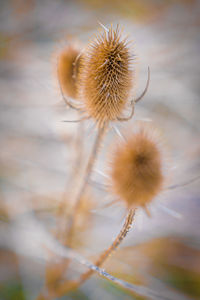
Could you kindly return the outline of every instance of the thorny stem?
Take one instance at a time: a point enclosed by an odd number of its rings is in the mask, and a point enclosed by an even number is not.
[[[69,222],[69,228],[68,230],[66,243],[69,247],[71,245],[76,219],[80,206],[81,202],[81,198],[85,191],[95,160],[98,153],[99,148],[106,130],[106,126],[103,126],[105,127],[99,129],[93,147],[88,163],[86,167],[84,177],[83,175],[83,180],[79,189],[78,193],[76,194],[74,202],[75,204],[73,213]]]
[[[74,146],[77,150],[76,152],[76,156],[74,160],[73,167],[70,176],[71,179],[70,182],[66,183],[66,187],[63,196],[63,198],[59,206],[58,215],[58,219],[60,220],[61,215],[65,215],[65,208],[67,194],[70,192],[67,193],[67,189],[69,188],[69,184],[73,183],[72,182],[72,179],[76,178],[77,174],[78,174],[78,170],[82,164],[83,156],[83,151],[84,145],[83,141],[82,136],[84,133],[84,125],[83,123],[79,123],[78,125],[76,138],[75,139]]]
[[[77,150],[76,152],[76,156],[74,160],[73,166],[70,177],[71,179],[64,192],[62,201],[61,201],[57,215],[57,232],[56,236],[61,242],[65,242],[66,222],[66,200],[69,193],[69,190],[67,193],[67,188],[72,184],[72,180],[76,181],[77,177],[78,171],[82,165],[83,157],[83,153],[84,145],[82,137],[84,133],[84,124],[80,123],[79,124],[75,140],[75,144],[74,145]],[[51,287],[55,285],[60,279],[65,271],[70,260],[66,259],[62,261],[61,261],[50,263],[46,266],[46,282],[47,288],[51,289]]]
[[[76,222],[77,215],[80,207],[82,196],[87,186],[88,181],[100,146],[107,127],[108,126],[104,125],[105,126],[99,129],[94,143],[93,148],[91,153],[84,173],[82,179],[82,181],[77,194],[75,196],[74,201],[75,205],[74,208],[73,213],[69,222],[69,228],[67,234],[66,233],[66,228],[64,228],[65,236],[67,235],[67,238],[63,241],[65,245],[70,246],[71,246],[74,231]],[[54,282],[50,281],[48,285],[50,286],[54,283],[58,282],[59,279],[61,275],[67,268],[70,261],[70,259],[66,259],[64,263],[56,265],[49,266],[49,269],[47,269],[47,273],[53,273],[51,272],[52,270],[54,274],[53,281]],[[37,300],[47,299],[51,299],[51,293],[54,292],[49,290],[49,291],[48,295],[40,294]],[[80,151],[80,155],[76,158],[79,158],[76,160],[80,162],[81,156],[81,149]],[[57,268],[57,272],[55,274],[55,272]],[[77,163],[75,167],[77,168]]]
[[[78,125],[77,132],[77,134],[75,142],[75,148],[77,149],[77,153],[75,158],[74,167],[72,171],[72,178],[74,178],[78,172],[79,169],[81,165],[83,158],[84,140],[82,137],[83,137],[84,133],[84,122],[80,122]]]
[[[135,213],[135,209],[130,209],[122,229],[114,241],[109,248],[102,252],[102,253],[96,261],[95,264],[97,266],[101,266],[107,258],[108,257],[110,256],[112,252],[116,250],[126,236],[130,229],[132,224]],[[93,270],[90,270],[81,275],[79,282],[81,284],[91,276],[93,272]]]
[[[66,234],[66,228],[64,228],[65,239],[64,244],[71,247],[75,227],[76,221],[81,203],[82,195],[83,195],[88,183],[89,179],[95,160],[97,156],[98,152],[100,146],[107,127],[108,126],[104,125],[105,126],[99,129],[94,143],[93,148],[91,153],[84,173],[82,176],[82,181],[77,194],[75,196],[73,203],[75,203],[74,207],[73,212],[69,221],[68,230]],[[66,260],[62,268],[66,271],[67,268],[70,261],[71,260]]]
[[[110,247],[102,252],[99,257],[94,264],[98,267],[102,265],[105,261],[117,248],[121,243],[126,236],[130,229],[133,222],[134,217],[135,213],[135,209],[130,209],[127,216],[123,226],[120,232],[117,236],[114,241],[110,246]],[[57,296],[61,296],[76,288],[77,288],[82,284],[88,279],[89,279],[94,272],[95,271],[90,269],[81,275],[79,279],[76,281],[65,281],[60,284],[60,286],[58,286],[56,290],[56,294]]]
[[[69,258],[86,267],[93,270],[100,276],[105,279],[121,287],[126,290],[129,290],[135,296],[135,294],[141,296],[146,299],[157,300],[170,300],[174,299],[181,300],[190,300],[185,296],[175,291],[166,286],[159,281],[152,277],[154,283],[159,284],[160,290],[159,292],[156,292],[155,289],[153,290],[147,286],[138,285],[124,281],[124,280],[114,277],[105,270],[101,268],[96,266],[75,251],[69,248],[63,246],[49,235],[46,232],[46,239],[43,239],[47,247],[51,252],[56,254],[59,257],[65,258]],[[47,298],[41,295],[37,300],[47,300]],[[54,300],[57,296],[50,295]],[[71,281],[71,286],[73,285],[75,281]],[[41,226],[41,230],[43,229]]]

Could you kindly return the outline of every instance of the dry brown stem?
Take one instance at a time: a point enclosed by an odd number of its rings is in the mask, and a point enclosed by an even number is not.
[[[102,265],[105,261],[117,248],[121,243],[126,236],[132,224],[135,213],[135,209],[130,209],[127,216],[124,224],[122,229],[115,239],[113,243],[110,246],[110,247],[103,251],[98,258],[94,264],[98,267]],[[77,288],[83,283],[91,277],[94,272],[95,271],[90,269],[81,275],[79,279],[76,281],[65,281],[60,284],[57,288],[56,290],[56,294],[57,296],[61,296]]]

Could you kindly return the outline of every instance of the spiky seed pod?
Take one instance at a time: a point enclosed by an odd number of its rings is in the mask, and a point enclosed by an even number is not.
[[[57,64],[58,72],[58,79],[60,83],[62,89],[64,93],[65,94],[69,97],[76,99],[77,97],[77,79],[79,67],[79,59],[77,59],[78,56],[81,50],[73,45],[69,45],[63,49],[58,56],[58,66]]]
[[[145,207],[160,191],[163,185],[164,179],[164,153],[159,138],[158,134],[153,127],[142,125],[136,132],[129,135],[125,141],[120,143],[118,147],[115,148],[111,162],[111,174],[112,188],[115,194],[119,196],[123,200],[129,208],[134,207],[141,206]]]
[[[84,103],[84,109],[97,123],[100,128],[107,122],[114,120],[121,115],[129,97],[132,86],[133,73],[131,66],[131,56],[125,40],[121,40],[121,38],[118,27],[116,29],[110,28],[108,32],[103,32],[103,34],[97,37],[93,42],[89,44],[88,48],[82,56],[79,77],[79,95],[82,103]]]

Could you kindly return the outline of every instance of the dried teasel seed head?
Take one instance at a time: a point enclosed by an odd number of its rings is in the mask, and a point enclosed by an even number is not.
[[[131,69],[132,66],[131,61],[132,58],[125,40],[122,41],[118,26],[115,31],[112,27],[108,31],[104,31],[101,35],[97,36],[95,40],[91,42],[82,57],[79,75],[79,96],[83,104],[84,102],[84,109],[97,123],[100,128],[106,123],[112,120],[116,120],[121,114],[129,98],[132,87],[133,73]]]
[[[158,133],[153,127],[143,124],[134,132],[128,136],[124,142],[122,141],[115,149],[113,154],[112,152],[111,169],[111,174],[112,188],[113,192],[123,200],[129,208],[134,207],[141,206],[145,207],[162,189],[164,181],[164,163],[165,159],[163,150]]]
[[[57,67],[58,79],[63,93],[69,97],[76,99],[77,97],[77,79],[79,68],[79,59],[80,49],[74,45],[72,44],[66,47],[62,50],[58,56]]]

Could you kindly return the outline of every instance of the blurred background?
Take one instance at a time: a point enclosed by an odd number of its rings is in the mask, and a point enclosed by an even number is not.
[[[41,243],[39,222],[48,232],[53,233],[55,225],[55,212],[69,186],[77,148],[76,137],[78,124],[62,123],[63,120],[77,118],[77,114],[67,108],[59,92],[56,74],[56,53],[72,40],[78,41],[84,46],[100,27],[99,22],[107,26],[120,24],[129,40],[133,42],[133,52],[138,56],[137,63],[138,74],[134,92],[139,96],[146,83],[148,65],[151,71],[151,80],[149,89],[144,99],[137,105],[134,118],[129,123],[130,127],[137,120],[153,121],[163,134],[170,154],[169,183],[170,189],[166,189],[150,206],[151,217],[146,216],[142,210],[138,210],[134,225],[127,238],[118,250],[104,265],[105,269],[115,276],[132,283],[148,287],[159,293],[161,299],[200,299],[200,193],[198,177],[200,169],[199,101],[200,87],[200,35],[200,2],[193,0],[71,0],[44,1],[28,0],[0,1],[0,190],[0,300],[14,300],[35,299],[43,284],[46,255]],[[126,210],[118,203],[106,208],[107,203],[113,199],[105,191],[91,185],[86,200],[73,248],[92,261],[94,257],[109,245],[121,227]],[[144,299],[114,285],[95,275],[78,290],[61,299],[89,299],[93,300],[106,299]],[[106,178],[100,172],[106,173],[106,150],[115,135],[115,131],[111,129],[106,139],[98,161],[92,178],[100,184],[106,182]],[[85,122],[85,153],[86,157],[96,131],[90,122]],[[77,276],[86,269],[73,262],[70,266],[70,277]],[[168,298],[162,290],[162,283],[169,290],[174,289],[178,295]],[[124,129],[128,124],[115,124],[120,129]]]

